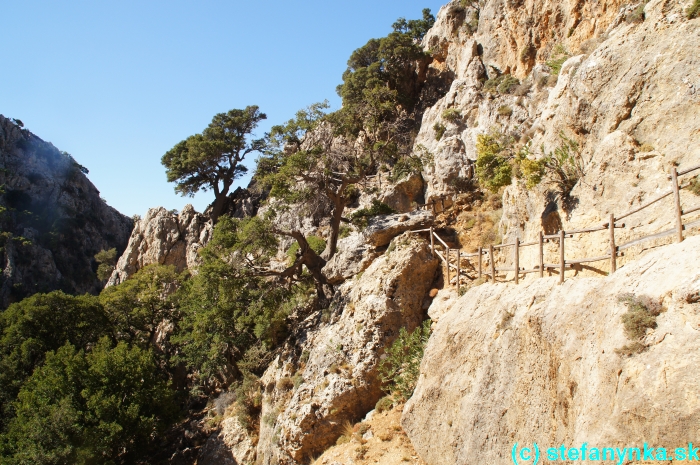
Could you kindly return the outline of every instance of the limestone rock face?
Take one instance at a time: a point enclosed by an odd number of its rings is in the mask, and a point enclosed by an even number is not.
[[[423,300],[433,281],[437,266],[437,259],[431,256],[428,243],[408,235],[396,237],[394,250],[376,259],[365,271],[359,279],[348,281],[340,287],[324,323],[315,329],[317,323],[307,322],[311,330],[299,338],[304,342],[298,347],[290,347],[272,363],[262,378],[264,388],[262,417],[273,421],[261,421],[257,460],[264,464],[291,464],[302,463],[319,454],[340,436],[344,421],[357,421],[373,408],[382,395],[377,374],[377,366],[384,348],[395,340],[401,327],[412,330],[424,320]]]
[[[97,293],[102,286],[95,273],[96,265],[93,257],[98,251],[114,248],[119,252],[124,250],[133,225],[133,221],[106,204],[95,187],[84,174],[86,170],[70,156],[21,127],[12,120],[0,115],[0,183],[5,191],[0,194],[0,225],[3,232],[0,247],[0,264],[3,270],[0,279],[0,309],[31,294],[59,289],[80,294],[88,292]]]
[[[385,203],[398,212],[408,212],[414,210],[417,203],[423,203],[423,193],[424,183],[421,174],[413,174],[402,179],[395,183],[389,184],[380,197],[381,202]]]
[[[198,250],[207,244],[211,236],[213,227],[210,219],[206,216],[196,212],[191,205],[187,205],[179,214],[169,211],[162,207],[152,208],[147,213],[135,226],[124,254],[120,258],[106,286],[110,286],[119,284],[143,267],[151,264],[172,265],[179,271],[192,268],[199,264]]]
[[[512,463],[510,454],[514,443],[527,444],[537,443],[541,449],[566,444],[576,448],[586,441],[589,447],[623,447],[648,443],[673,448],[686,444],[700,417],[700,405],[697,401],[698,383],[694,367],[700,363],[700,269],[700,236],[650,252],[607,278],[573,278],[558,286],[556,278],[537,279],[525,284],[484,284],[467,291],[439,320],[427,345],[416,390],[404,409],[402,424],[419,455],[430,464]],[[628,310],[617,298],[626,292],[660,301],[666,309],[656,319],[658,327],[648,331],[643,341],[647,350],[628,358],[615,352],[631,342],[624,334],[620,316]]]
[[[255,448],[253,443],[246,430],[242,428],[236,417],[234,416],[226,418],[221,422],[221,426],[219,432],[210,436],[206,443],[200,452],[195,465],[245,465],[253,462],[255,455]]]
[[[362,234],[354,233],[346,238],[340,239],[337,246],[337,252],[328,262],[323,269],[323,272],[331,284],[338,284],[348,279],[365,270],[372,262],[376,258],[377,254],[372,247],[368,246]]]
[[[508,1],[494,0],[481,3],[477,23],[471,7],[464,8],[455,0],[441,9],[435,25],[423,40],[424,47],[435,52],[432,67],[452,72],[455,77],[447,94],[425,112],[416,143],[431,152],[434,161],[424,169],[426,201],[456,194],[473,183],[477,136],[497,132],[522,144],[529,139],[536,158],[564,146],[562,135],[577,143],[582,158],[584,175],[566,199],[547,181],[529,192],[518,181],[506,189],[501,230],[504,242],[534,240],[540,230],[578,229],[606,221],[610,213],[622,214],[670,187],[666,177],[674,164],[686,167],[700,163],[698,106],[700,102],[699,54],[700,30],[697,20],[688,21],[683,14],[686,4],[654,0],[644,3],[644,22],[627,21],[637,5],[621,6],[621,1],[583,2],[544,0]],[[662,202],[640,215],[630,217],[620,235],[620,243],[669,228],[672,209]],[[603,255],[599,238],[583,234],[570,241],[572,258]],[[510,73],[522,82],[507,93],[485,89],[484,80]],[[551,58],[556,44],[570,55],[557,76],[544,62]],[[630,250],[622,262],[638,257],[639,250]],[[684,192],[683,204],[692,204],[693,197]],[[441,138],[435,127],[445,128]]]
[[[368,225],[364,231],[365,240],[370,244],[376,247],[384,246],[390,243],[393,238],[406,231],[428,228],[434,222],[434,215],[429,211],[418,210],[413,212],[389,215],[381,215],[374,217],[369,220]]]

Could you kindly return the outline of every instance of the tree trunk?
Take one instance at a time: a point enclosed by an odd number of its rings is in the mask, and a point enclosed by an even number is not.
[[[300,263],[306,266],[313,277],[316,289],[320,307],[324,308],[328,306],[332,297],[333,288],[328,282],[325,276],[322,272],[322,268],[327,264],[326,260],[317,254],[309,245],[306,239],[302,233],[298,231],[294,231],[290,234],[299,243]],[[328,288],[328,294],[326,291]]]
[[[216,197],[212,205],[211,217],[214,224],[218,221],[218,217],[220,216],[224,209],[226,205],[227,197],[225,194],[221,194]]]
[[[330,225],[331,229],[330,237],[326,249],[323,253],[325,259],[329,260],[334,256],[337,251],[337,245],[339,234],[339,230],[345,206],[345,198],[341,197],[334,201],[334,210]]]

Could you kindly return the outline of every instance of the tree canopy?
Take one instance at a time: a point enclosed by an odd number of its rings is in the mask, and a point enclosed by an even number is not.
[[[206,129],[200,134],[193,135],[178,143],[161,158],[161,163],[166,167],[167,181],[176,183],[175,191],[185,196],[192,196],[200,190],[212,190],[215,195],[212,216],[215,221],[223,210],[229,190],[235,179],[248,170],[242,162],[249,153],[261,150],[263,140],[251,140],[250,137],[260,121],[266,119],[266,115],[260,112],[258,106],[249,106],[242,110],[236,109],[215,115]]]

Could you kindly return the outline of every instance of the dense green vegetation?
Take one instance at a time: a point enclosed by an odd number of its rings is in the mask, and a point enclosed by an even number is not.
[[[379,376],[383,383],[385,391],[393,395],[394,399],[404,402],[410,398],[416,386],[420,372],[420,365],[425,347],[430,335],[431,320],[426,320],[423,324],[410,333],[405,328],[401,328],[398,338],[386,350],[387,357],[379,364]]]

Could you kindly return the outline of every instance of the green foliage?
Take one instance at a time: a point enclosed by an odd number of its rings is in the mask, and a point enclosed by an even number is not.
[[[47,294],[37,294],[12,305],[0,315],[0,413],[3,423],[13,415],[11,404],[25,381],[44,360],[46,352],[58,350],[66,341],[78,347],[86,347],[110,332],[110,324],[97,298],[89,295],[74,297],[58,291]]]
[[[435,18],[431,13],[430,9],[427,8],[422,10],[422,19],[418,20],[410,20],[406,21],[405,18],[400,18],[392,25],[393,31],[408,35],[413,39],[418,40],[422,39],[435,22]]]
[[[387,357],[379,363],[379,377],[384,385],[384,390],[389,393],[394,393],[395,398],[405,401],[410,398],[418,381],[419,371],[424,349],[430,334],[431,320],[427,320],[410,334],[402,327],[398,337],[390,347],[385,348]]]
[[[311,235],[306,238],[310,246],[317,254],[321,254],[325,250],[326,246],[326,241],[322,238],[317,236]],[[298,242],[294,242],[289,248],[286,253],[288,257],[289,261],[289,265],[292,265],[296,259],[297,254],[299,250],[299,246]]]
[[[550,59],[546,62],[547,66],[551,68],[553,76],[558,76],[561,70],[563,63],[571,56],[562,45],[558,43],[554,48],[550,55]]]
[[[693,4],[689,6],[686,12],[687,18],[690,20],[696,18],[700,15],[700,0],[694,0]]]
[[[647,329],[651,329],[656,328],[656,318],[661,312],[663,308],[660,304],[645,296],[636,296],[632,294],[625,294],[619,297],[619,301],[626,305],[628,310],[621,318],[624,328],[625,335],[632,340],[638,340],[644,337]]]
[[[178,143],[162,157],[161,162],[166,168],[167,180],[176,183],[175,191],[185,196],[192,196],[200,190],[212,190],[215,194],[214,218],[218,217],[230,187],[235,179],[248,170],[241,163],[247,154],[262,149],[262,140],[249,141],[248,138],[260,121],[266,119],[266,115],[260,112],[258,106],[249,106],[242,110],[237,109],[215,115],[208,127],[200,134],[196,134]]]
[[[541,149],[542,156],[538,159],[533,159],[529,143],[522,147],[515,159],[516,176],[525,180],[526,187],[530,189],[538,185],[544,180],[555,187],[556,191],[563,197],[567,197],[584,173],[583,166],[578,143],[561,132],[560,136],[561,144],[555,148],[553,152],[546,153],[543,145]]]
[[[270,222],[258,217],[241,220],[222,217],[215,227],[212,239],[201,253],[203,261],[197,274],[183,284],[176,296],[180,305],[181,319],[171,341],[179,347],[180,354],[177,358],[199,373],[200,383],[205,385],[214,380],[226,382],[235,373],[234,366],[241,363],[247,371],[254,372],[257,361],[283,340],[286,333],[286,317],[295,308],[308,305],[311,277],[302,276],[296,285],[282,287],[276,280],[252,272],[267,265],[277,249],[277,239],[271,231]],[[246,351],[257,346],[258,353],[251,352],[245,360]]]
[[[183,278],[176,273],[174,266],[148,265],[117,286],[106,287],[98,298],[114,331],[116,339],[146,349],[152,345],[158,325],[163,321],[176,321],[178,317],[173,292],[181,285]]]
[[[493,132],[490,134],[481,134],[477,136],[477,147],[476,173],[480,184],[491,191],[496,192],[502,187],[509,186],[511,182],[512,170],[511,161],[513,158],[512,149],[513,139],[498,132]]]
[[[385,396],[378,401],[375,406],[375,410],[379,413],[383,413],[382,412],[391,410],[393,406],[393,400],[391,396]]]
[[[396,211],[389,206],[383,203],[378,200],[374,199],[370,207],[357,210],[351,215],[350,219],[353,224],[362,229],[366,227],[369,218],[380,215],[386,215],[396,213]]]
[[[349,226],[345,225],[341,225],[339,231],[339,239],[342,239],[348,237],[352,234],[352,228]]]
[[[166,381],[158,376],[154,358],[150,352],[135,348],[130,348],[123,342],[115,346],[105,337],[89,352],[76,349],[68,343],[54,352],[47,353],[45,364],[36,370],[20,391],[15,407],[17,415],[10,423],[3,441],[5,449],[3,453],[9,464],[49,464],[132,463],[152,445],[155,435],[174,419],[175,406],[172,393]]]
[[[533,43],[529,42],[521,51],[520,58],[521,62],[526,63],[537,56],[537,49]]]
[[[384,122],[395,120],[401,111],[398,106],[410,112],[419,96],[419,90],[416,85],[415,62],[426,56],[415,39],[422,37],[435,21],[429,9],[424,9],[422,20],[405,21],[402,17],[394,25],[394,31],[382,39],[371,39],[367,44],[353,52],[348,62],[348,67],[343,76],[343,83],[338,88],[338,94],[343,98],[343,107],[339,112],[344,123],[339,125],[342,133],[358,135],[360,129],[365,128],[372,132],[382,126]]]
[[[262,395],[260,381],[258,377],[249,373],[244,373],[243,379],[237,386],[235,390],[237,402],[237,407],[236,412],[238,420],[242,427],[249,431],[253,431],[255,420],[259,416],[262,405]]]
[[[642,2],[641,4],[637,6],[634,10],[627,15],[625,19],[629,23],[642,23],[645,19],[645,14],[644,10],[645,8],[646,2]]]
[[[433,129],[435,132],[435,140],[440,141],[446,131],[446,127],[442,124],[440,122],[436,122],[433,127]]]
[[[406,177],[408,177],[413,174],[419,174],[426,165],[431,165],[433,162],[433,156],[423,145],[419,144],[415,147],[415,152],[400,159],[393,165],[389,180],[395,183]]]
[[[115,248],[107,250],[102,250],[95,255],[94,257],[96,261],[99,265],[97,271],[97,275],[99,280],[103,281],[109,278],[114,270],[114,266],[116,263],[116,255],[117,253]]]
[[[452,123],[456,123],[460,118],[461,120],[461,114],[459,110],[455,108],[451,107],[444,110],[442,114],[442,118],[447,121]]]
[[[515,90],[520,83],[518,79],[513,76],[509,74],[503,74],[499,76],[485,81],[484,86],[484,90],[490,93],[510,94]]]

